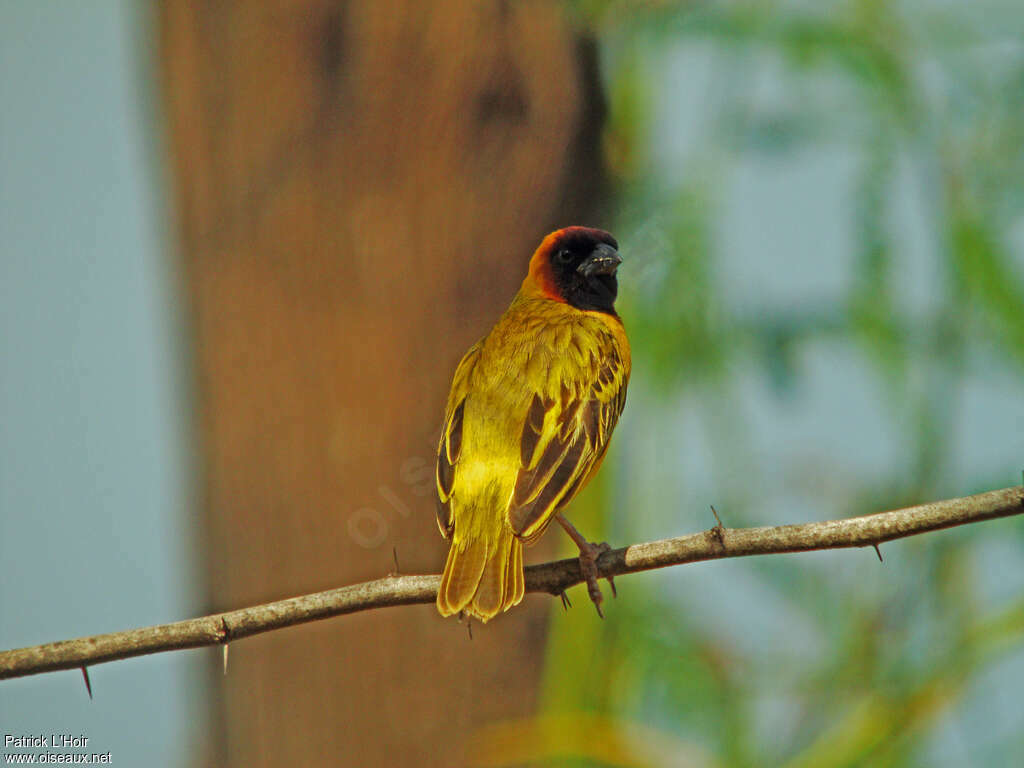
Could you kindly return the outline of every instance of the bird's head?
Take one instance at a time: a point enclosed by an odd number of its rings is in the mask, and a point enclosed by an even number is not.
[[[567,303],[582,310],[600,311],[615,315],[614,302],[617,295],[617,269],[622,260],[618,253],[616,240],[607,232],[597,229],[575,226],[555,231],[544,238],[531,259],[529,274],[523,285],[549,298]]]

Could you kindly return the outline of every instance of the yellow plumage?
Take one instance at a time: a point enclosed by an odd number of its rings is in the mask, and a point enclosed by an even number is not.
[[[457,368],[447,403],[444,428],[438,451],[437,480],[439,499],[438,521],[442,534],[452,540],[436,602],[442,616],[463,612],[484,622],[521,601],[524,594],[522,547],[542,534],[554,515],[583,488],[603,460],[608,440],[624,404],[630,366],[630,350],[618,316],[605,312],[581,310],[560,299],[532,271],[519,293],[488,335],[468,351]]]

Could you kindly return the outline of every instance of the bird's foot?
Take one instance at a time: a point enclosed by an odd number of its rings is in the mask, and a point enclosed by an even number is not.
[[[610,546],[604,542],[597,544],[588,542],[563,515],[558,514],[556,518],[576,544],[579,549],[579,561],[582,575],[587,585],[589,596],[595,606],[599,617],[604,618],[601,608],[603,596],[598,583],[599,574],[596,563],[601,554],[610,550]],[[613,595],[617,597],[617,592],[612,578],[609,575],[608,580],[612,589]]]
[[[580,552],[579,556],[580,568],[588,589],[588,594],[595,607],[599,617],[604,618],[601,608],[603,597],[598,581],[599,575],[596,563],[601,554],[610,550],[610,546],[603,542],[599,544],[585,542],[579,546]],[[613,580],[609,578],[613,593],[617,596]]]

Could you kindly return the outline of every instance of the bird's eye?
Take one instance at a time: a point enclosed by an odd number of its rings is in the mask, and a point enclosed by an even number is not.
[[[557,261],[562,264],[567,264],[571,262],[573,258],[572,252],[568,249],[562,249],[557,252],[556,257]]]

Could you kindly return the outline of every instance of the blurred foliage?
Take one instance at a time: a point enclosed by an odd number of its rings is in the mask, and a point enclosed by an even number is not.
[[[675,534],[714,523],[684,505],[710,489],[727,525],[787,523],[776,515],[810,499],[810,518],[845,516],[1008,485],[1018,478],[1024,455],[1001,455],[982,471],[964,446],[965,390],[999,380],[1024,399],[1024,18],[1011,3],[849,2],[661,2],[580,0],[568,6],[600,38],[610,110],[604,148],[618,187],[615,230],[626,252],[620,306],[633,342],[635,369],[629,404],[607,468],[569,512],[585,534],[617,544]],[[477,735],[473,756],[484,765],[902,766],[959,764],[951,742],[970,754],[972,765],[1010,766],[1024,754],[1024,711],[992,702],[1002,663],[1024,686],[1024,582],[1020,567],[993,583],[990,562],[1020,563],[1024,534],[1019,520],[968,527],[882,547],[890,555],[882,567],[853,552],[710,563],[624,579],[600,623],[581,590],[573,590],[574,609],[555,605],[541,713],[532,721],[499,724]],[[824,157],[840,159],[846,229],[835,233],[847,266],[836,294],[808,291],[795,300],[747,301],[732,289],[742,266],[769,254],[728,254],[729,202],[739,168],[795,168]],[[879,418],[890,428],[877,452],[897,458],[870,472],[818,449],[764,454],[751,445],[751,381],[768,385],[783,423],[805,406],[815,386],[808,369],[815,355],[852,364],[862,387],[877,387]],[[691,71],[702,95],[693,110],[672,102]],[[1011,423],[988,443],[1020,447],[1024,424]],[[686,457],[703,463],[688,474],[672,464]],[[792,439],[761,426],[773,448]],[[799,271],[782,258],[770,269]],[[1001,728],[987,715],[1001,711]]]

